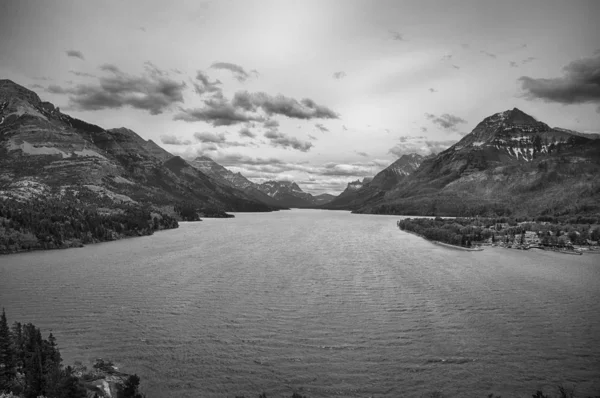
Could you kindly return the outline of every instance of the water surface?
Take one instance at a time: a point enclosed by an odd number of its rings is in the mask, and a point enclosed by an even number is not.
[[[10,321],[30,322],[56,335],[66,364],[78,360],[88,363],[97,357],[113,359],[123,370],[140,375],[148,397],[213,397],[255,396],[264,391],[270,397],[289,396],[293,390],[311,397],[420,397],[439,390],[449,397],[482,397],[491,392],[507,397],[529,397],[536,389],[575,385],[580,396],[600,393],[600,255],[572,256],[549,252],[488,249],[482,252],[467,252],[440,247],[396,228],[396,217],[313,210],[294,210],[274,213],[237,214],[235,219],[207,219],[200,223],[182,223],[179,229],[143,237],[66,250],[27,253],[0,257],[0,306],[5,306]]]

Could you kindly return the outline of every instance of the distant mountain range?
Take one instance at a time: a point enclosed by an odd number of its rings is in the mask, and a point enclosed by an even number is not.
[[[125,128],[107,129],[70,117],[48,102],[44,102],[33,92],[9,80],[0,80],[0,198],[19,200],[69,197],[103,206],[151,206],[166,214],[175,214],[183,207],[208,215],[228,211],[268,211],[296,207],[352,210],[359,213],[460,216],[465,215],[576,215],[600,212],[600,141],[597,137],[559,128],[552,128],[517,109],[498,113],[485,119],[457,143],[439,154],[426,157],[415,154],[404,155],[373,177],[348,183],[346,190],[337,196],[326,194],[314,196],[303,191],[294,181],[269,181],[258,184],[204,156],[189,161],[171,154],[156,144]]]
[[[552,128],[515,108],[486,118],[456,144],[435,156],[424,159],[414,158],[414,171],[398,176],[396,181],[388,178],[396,174],[392,171],[382,172],[370,183],[353,192],[353,199],[338,207],[334,207],[343,195],[325,206],[332,208],[344,208],[360,213],[461,216],[484,215],[507,215],[518,216],[549,215],[553,216],[595,214],[600,213],[600,141],[596,137],[558,128]],[[375,179],[380,182],[374,187]]]

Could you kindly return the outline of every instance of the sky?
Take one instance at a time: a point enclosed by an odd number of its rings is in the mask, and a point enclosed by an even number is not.
[[[151,1],[146,0],[98,1],[84,0],[3,0],[0,4],[0,78],[12,79],[59,107],[62,112],[105,128],[127,127],[176,155],[189,159],[204,155],[258,183],[268,180],[294,180],[305,191],[315,194],[341,192],[350,181],[372,176],[406,153],[426,155],[444,150],[470,132],[484,117],[516,107],[550,125],[590,133],[600,132],[600,1],[510,0],[497,1],[279,0]]]

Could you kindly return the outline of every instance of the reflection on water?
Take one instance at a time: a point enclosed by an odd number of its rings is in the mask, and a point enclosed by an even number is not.
[[[140,375],[148,397],[253,396],[264,391],[271,397],[298,391],[310,397],[421,396],[438,389],[451,397],[480,397],[492,392],[505,396],[530,396],[536,389],[553,387],[557,384],[576,385],[581,396],[600,392],[600,255],[568,256],[555,253],[490,249],[480,252],[465,252],[439,247],[395,228],[398,217],[361,215],[313,210],[297,210],[263,214],[237,214],[235,219],[208,219],[150,236],[60,251],[30,253],[0,257],[0,306],[5,306],[10,320],[30,322],[56,335],[66,363],[100,357],[113,359],[123,370]]]

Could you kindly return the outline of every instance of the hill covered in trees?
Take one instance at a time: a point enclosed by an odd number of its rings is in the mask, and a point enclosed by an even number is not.
[[[91,370],[81,366],[76,368],[62,365],[62,359],[56,339],[51,332],[45,340],[40,330],[31,323],[23,324],[16,322],[10,328],[4,309],[0,318],[0,397],[46,398],[84,398],[88,397],[145,398],[138,390],[140,380],[137,375],[128,375],[117,371],[111,363],[100,360],[96,362]],[[103,387],[105,382],[109,385],[110,395]]]

